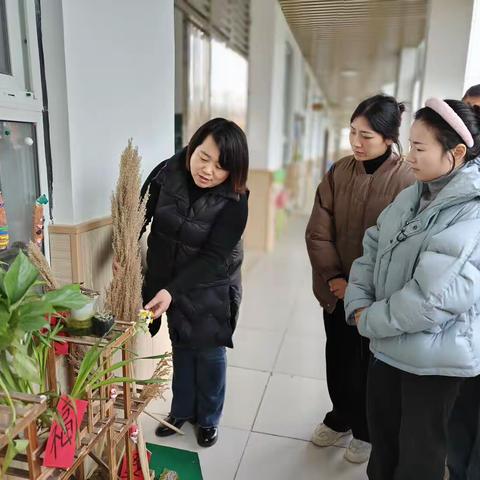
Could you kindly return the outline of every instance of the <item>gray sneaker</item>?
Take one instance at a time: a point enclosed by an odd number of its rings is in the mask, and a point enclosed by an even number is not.
[[[351,435],[351,431],[343,432],[338,432],[321,423],[315,429],[311,439],[312,443],[318,446],[323,447],[332,446],[336,444],[339,440],[346,436]]]
[[[345,452],[344,458],[351,463],[360,464],[367,462],[369,459],[371,451],[371,444],[367,442],[353,438]]]

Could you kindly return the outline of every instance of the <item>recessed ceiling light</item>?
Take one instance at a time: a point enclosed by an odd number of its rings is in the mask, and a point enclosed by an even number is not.
[[[340,72],[341,76],[350,78],[358,75],[358,71],[353,69],[345,69]]]

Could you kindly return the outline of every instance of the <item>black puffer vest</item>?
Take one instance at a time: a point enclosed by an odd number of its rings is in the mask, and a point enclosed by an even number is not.
[[[238,201],[238,195],[231,190],[228,182],[208,190],[194,203],[190,205],[187,180],[190,174],[186,169],[186,148],[167,161],[153,181],[157,183],[160,191],[148,240],[147,264],[148,268],[145,276],[144,293],[144,300],[151,299],[160,289],[165,288],[183,266],[194,259],[206,241],[217,216],[229,201]],[[241,285],[241,267],[243,259],[243,248],[241,240],[226,262],[217,269],[217,278],[207,284],[198,285],[189,291],[176,295],[167,313],[170,337],[173,345],[195,347],[233,346],[232,337],[237,321],[242,292]]]

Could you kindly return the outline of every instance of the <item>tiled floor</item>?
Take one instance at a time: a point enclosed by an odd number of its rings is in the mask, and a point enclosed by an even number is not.
[[[155,421],[144,417],[145,436],[148,441],[199,452],[204,480],[366,480],[365,466],[353,466],[343,459],[344,448],[339,447],[319,448],[308,442],[312,431],[331,405],[326,387],[324,354],[325,340],[321,311],[311,292],[310,269],[303,241],[306,217],[292,218],[274,253],[270,255],[248,254],[244,278],[244,299],[239,326],[235,335],[235,349],[229,352],[227,397],[217,445],[207,450],[197,446],[192,427],[184,426],[185,436],[176,435],[162,441],[154,436]],[[170,397],[166,402],[158,402],[150,407],[149,411],[161,414],[168,414]]]

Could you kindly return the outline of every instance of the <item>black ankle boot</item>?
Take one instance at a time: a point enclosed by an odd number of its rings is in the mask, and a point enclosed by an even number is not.
[[[178,433],[167,426],[163,424],[161,424],[156,428],[155,432],[156,436],[163,437],[165,437],[173,435]],[[182,427],[185,422],[185,420],[183,420],[177,419],[169,415],[165,420],[166,422],[179,429]]]
[[[198,427],[197,436],[197,441],[200,446],[204,447],[208,447],[212,446],[217,442],[218,438],[218,427],[212,427],[206,428],[202,427]]]

